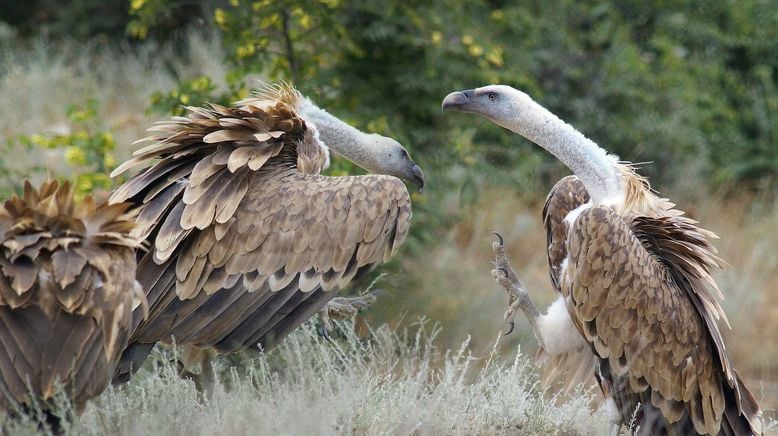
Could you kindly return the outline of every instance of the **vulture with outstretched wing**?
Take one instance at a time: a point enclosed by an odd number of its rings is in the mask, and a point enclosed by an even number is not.
[[[38,191],[26,182],[22,198],[14,196],[0,208],[0,231],[3,243],[0,247],[0,394],[0,405],[7,410],[21,410],[35,402],[46,409],[60,386],[80,412],[87,400],[102,392],[110,381],[122,352],[128,343],[134,305],[146,299],[135,280],[136,265],[135,250],[140,246],[139,239],[130,236],[135,217],[128,203],[94,205],[91,196],[80,202],[73,201],[73,191],[67,182],[61,186],[54,181],[44,183]]]
[[[129,201],[139,206],[138,236],[150,242],[151,249],[139,259],[138,279],[147,291],[150,308],[148,320],[138,322],[117,379],[125,379],[143,360],[156,341],[169,341],[224,353],[242,349],[270,348],[320,309],[352,280],[390,258],[406,238],[411,220],[410,196],[404,184],[395,175],[423,186],[423,174],[399,143],[383,136],[363,133],[315,106],[291,87],[278,85],[234,106],[189,107],[187,117],[176,117],[152,127],[151,145],[137,151],[134,158],[117,168],[115,175],[139,163],[148,166],[114,192],[111,201]],[[391,175],[330,177],[319,174],[329,161],[328,148],[372,171]]]
[[[595,375],[606,397],[612,400],[618,412],[617,421],[642,434],[750,434],[762,432],[760,407],[731,364],[716,320],[727,318],[716,297],[722,296],[709,272],[721,262],[709,240],[716,235],[697,226],[670,202],[654,195],[645,179],[639,176],[631,165],[623,163],[531,99],[528,95],[508,86],[494,85],[450,94],[443,100],[443,109],[480,114],[540,145],[569,167],[575,175],[564,178],[552,189],[542,213],[548,240],[548,258],[552,283],[560,297],[541,317],[506,260],[501,242],[494,245],[497,256],[495,277],[514,297],[511,312],[520,307],[528,316],[536,336],[548,355],[559,356],[588,349],[596,363]]]

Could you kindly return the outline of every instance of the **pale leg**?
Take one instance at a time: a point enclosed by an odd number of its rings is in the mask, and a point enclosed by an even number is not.
[[[498,240],[493,243],[493,248],[495,259],[492,263],[494,267],[491,272],[498,284],[505,289],[509,297],[509,307],[504,316],[505,321],[509,323],[508,331],[504,334],[509,334],[513,331],[515,324],[514,320],[517,310],[521,309],[525,314],[535,337],[541,347],[545,347],[539,324],[540,315],[538,310],[525,287],[521,284],[505,253],[503,237],[499,233],[495,232],[494,233]]]

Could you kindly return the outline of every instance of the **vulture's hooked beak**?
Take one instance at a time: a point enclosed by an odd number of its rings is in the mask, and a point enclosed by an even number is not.
[[[423,172],[420,167],[416,164],[414,164],[411,170],[412,175],[413,179],[413,183],[417,186],[420,192],[422,192],[425,185],[425,180]]]
[[[447,95],[444,99],[441,105],[441,109],[444,111],[455,111],[466,112],[468,103],[470,102],[474,94],[474,90],[468,90],[453,92]]]

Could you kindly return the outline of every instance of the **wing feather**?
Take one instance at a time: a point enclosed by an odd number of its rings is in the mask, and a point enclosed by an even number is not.
[[[387,176],[367,176],[336,178],[287,172],[283,179],[283,189],[272,189],[272,180],[261,181],[267,174],[252,174],[248,190],[233,215],[234,219],[221,241],[214,237],[214,220],[205,230],[196,230],[186,238],[192,242],[178,242],[179,254],[169,267],[175,269],[178,281],[162,292],[175,292],[179,296],[161,311],[153,310],[149,320],[140,326],[143,341],[167,340],[171,334],[199,347],[217,346],[222,352],[255,345],[252,341],[265,335],[279,322],[286,326],[275,333],[287,332],[289,326],[298,325],[296,319],[283,321],[292,314],[309,313],[309,306],[319,308],[362,269],[367,270],[384,260],[384,252],[404,241],[407,234],[399,232],[399,226],[408,227],[401,219],[410,220],[410,199],[404,184],[397,179]],[[330,201],[338,196],[360,198],[369,189],[382,214],[378,214],[373,225],[366,208],[374,206],[365,201]],[[154,318],[172,319],[176,312],[191,320],[173,323],[155,322]],[[225,304],[224,292],[237,294],[234,305]],[[244,277],[239,288],[226,286],[229,279],[234,284],[238,277]],[[295,312],[294,305],[304,301],[307,309]],[[156,249],[169,250],[170,243],[159,244]],[[332,223],[328,217],[348,217]],[[265,291],[250,292],[261,286],[267,286]],[[329,210],[337,207],[348,209],[340,212]],[[369,223],[377,229],[365,232]],[[169,231],[160,229],[159,236],[166,235]],[[354,241],[349,245],[342,241],[350,239]],[[316,291],[325,286],[328,292]],[[289,308],[282,313],[277,312],[283,307]],[[360,230],[355,234],[351,233],[354,227]],[[296,294],[311,294],[304,298]],[[366,210],[355,211],[360,206]]]
[[[561,278],[562,294],[571,298],[569,306],[573,320],[600,360],[600,371],[607,375],[603,383],[610,385],[624,422],[629,424],[634,410],[638,409],[638,421],[653,428],[674,428],[679,431],[696,431],[702,433],[716,433],[725,425],[738,425],[730,422],[724,423],[727,408],[742,409],[738,401],[726,401],[746,388],[730,377],[732,370],[715,322],[717,306],[700,304],[701,295],[707,295],[702,281],[694,281],[691,268],[672,269],[672,262],[681,262],[677,259],[668,260],[665,250],[679,248],[671,243],[647,248],[634,234],[634,223],[605,206],[596,206],[581,212],[569,234],[569,246],[579,248],[577,255],[571,250],[570,262],[576,263],[576,268],[568,268]],[[672,226],[680,217],[668,217],[664,228],[654,234],[659,237],[678,238]],[[651,417],[655,422],[643,422],[644,417]],[[742,422],[747,422],[754,417],[741,417]],[[626,326],[627,319],[635,322]]]

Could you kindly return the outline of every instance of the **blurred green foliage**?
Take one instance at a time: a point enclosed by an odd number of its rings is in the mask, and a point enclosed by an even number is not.
[[[126,0],[28,0],[24,1],[0,1],[0,21],[5,22],[15,27],[20,34],[28,36],[43,36],[55,39],[60,38],[74,38],[80,40],[87,40],[100,35],[111,39],[115,39],[123,35],[129,15]]]
[[[493,126],[454,115],[443,117],[437,107],[443,95],[452,90],[498,82],[521,88],[608,149],[633,162],[654,162],[643,170],[660,183],[673,182],[678,168],[695,167],[709,187],[749,187],[773,189],[778,182],[778,132],[774,126],[778,112],[778,10],[773,2],[762,0],[716,3],[696,1],[604,1],[520,2],[446,0],[420,3],[391,0],[233,0],[211,4],[211,22],[221,33],[229,54],[225,60],[232,68],[228,78],[234,98],[248,93],[242,79],[249,73],[260,73],[274,79],[292,80],[302,91],[323,106],[362,127],[398,137],[428,166],[497,166],[515,174],[498,176],[511,183],[521,182],[530,191],[564,173],[552,159],[516,137]],[[131,7],[131,33],[140,37],[177,4],[172,0],[135,0]],[[177,94],[186,96],[190,81],[184,80]]]
[[[434,198],[438,189],[459,190],[465,195],[481,180],[522,186],[522,191],[538,195],[567,170],[549,156],[521,139],[491,124],[458,114],[442,115],[438,103],[448,91],[499,82],[520,88],[602,145],[627,160],[652,163],[641,170],[661,186],[674,182],[682,168],[691,168],[707,190],[748,188],[772,191],[778,184],[778,91],[778,9],[771,0],[745,0],[740,2],[601,0],[547,2],[536,0],[522,2],[451,0],[412,2],[394,0],[223,0],[182,2],[175,0],[132,0],[110,20],[124,20],[127,39],[156,38],[164,41],[195,22],[219,32],[226,50],[227,78],[181,77],[178,88],[153,95],[150,110],[181,113],[181,105],[199,105],[206,101],[227,103],[248,93],[247,74],[289,80],[320,105],[357,126],[399,138],[430,173],[429,197]],[[64,3],[38,0],[4,8],[0,18],[21,29],[33,28],[29,23],[45,22],[48,29],[64,29],[82,37],[102,32],[116,38],[115,23],[107,30],[79,18],[115,4],[93,0],[71,0]],[[351,169],[338,162],[336,172]],[[227,91],[213,84],[227,81]]]
[[[41,149],[60,150],[63,154],[65,162],[72,168],[71,175],[77,197],[83,197],[97,191],[108,192],[113,185],[108,174],[117,163],[112,153],[116,145],[113,135],[103,126],[98,115],[99,107],[97,100],[89,98],[82,106],[70,105],[65,109],[70,125],[67,133],[20,135],[10,139],[6,145],[8,149],[19,146],[29,149],[36,147]],[[23,185],[23,177],[12,179],[8,174],[9,183],[5,184],[8,190],[18,192]],[[34,168],[35,172],[42,172],[43,168]],[[2,164],[0,164],[0,174],[4,173]],[[24,176],[29,178],[29,172]]]

